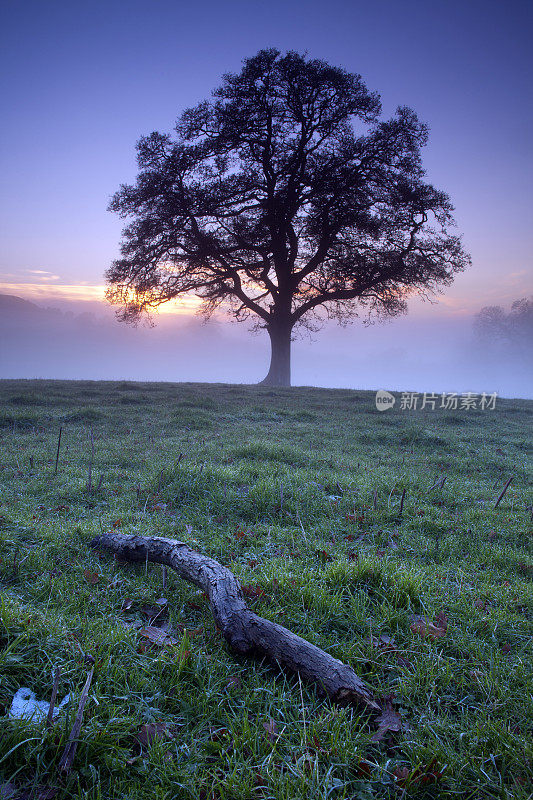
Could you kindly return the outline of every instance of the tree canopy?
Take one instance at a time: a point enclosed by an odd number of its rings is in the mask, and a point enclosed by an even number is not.
[[[265,383],[289,385],[291,333],[299,326],[315,327],[326,316],[346,324],[363,309],[367,314],[392,316],[405,311],[407,298],[413,293],[430,294],[445,286],[470,262],[457,235],[452,234],[453,208],[448,196],[425,181],[420,152],[429,132],[410,108],[400,107],[391,119],[381,120],[380,98],[366,88],[360,76],[293,52],[267,49],[244,61],[241,73],[226,75],[211,99],[183,112],[172,135],[155,132],[142,138],[137,145],[139,173],[135,184],[120,186],[109,207],[130,220],[124,230],[120,257],[107,272],[108,300],[120,305],[119,317],[130,322],[170,300],[193,293],[202,299],[201,312],[208,317],[220,306],[239,320],[250,318],[269,332],[273,358]]]

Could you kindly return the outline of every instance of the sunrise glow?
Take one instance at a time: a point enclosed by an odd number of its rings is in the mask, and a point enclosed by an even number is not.
[[[0,287],[0,294],[7,294],[19,296],[30,301],[49,304],[55,301],[88,302],[100,302],[105,303],[105,295],[106,289],[105,285],[73,284],[15,283],[1,282]],[[200,304],[199,298],[192,296],[188,296],[161,305],[159,309],[150,313],[180,315],[188,315],[193,314],[197,311]]]

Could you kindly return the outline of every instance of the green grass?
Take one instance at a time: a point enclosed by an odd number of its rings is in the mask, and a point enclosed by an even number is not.
[[[533,572],[530,487],[532,401],[498,400],[495,412],[375,410],[373,393],[314,389],[275,390],[245,386],[31,381],[0,382],[0,774],[3,780],[38,797],[44,786],[57,789],[56,798],[202,798],[299,798],[328,800],[387,798],[531,798],[532,781],[532,652]],[[278,621],[353,666],[380,698],[391,696],[402,717],[402,730],[374,743],[375,724],[366,713],[334,706],[310,687],[268,665],[235,657],[218,634],[203,596],[172,574],[164,591],[160,566],[121,564],[88,548],[92,536],[115,525],[125,532],[176,537],[229,566],[249,590],[251,604],[259,614]],[[49,700],[54,667],[61,666],[60,698],[72,691],[75,701],[50,730],[4,717],[19,686],[31,686],[39,699]],[[73,771],[67,779],[58,775],[58,762],[68,736],[86,674],[85,653],[97,661]],[[146,607],[163,595],[168,599],[168,617],[179,645],[151,650],[138,631],[148,621]],[[449,618],[445,636],[425,639],[410,627],[415,613],[434,621],[440,612]],[[149,746],[138,741],[141,725],[164,722],[169,730]],[[59,427],[63,429],[58,473],[53,474]],[[511,474],[514,479],[497,510],[494,501]],[[91,490],[87,488],[92,432],[94,445]],[[446,474],[445,486],[428,491],[438,476]],[[405,488],[403,515],[398,509]]]

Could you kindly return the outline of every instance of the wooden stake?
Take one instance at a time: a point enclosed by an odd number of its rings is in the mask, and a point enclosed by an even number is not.
[[[404,487],[401,498],[399,513],[399,516],[402,516],[404,504],[404,501],[406,493],[406,489]]]
[[[62,426],[60,426],[59,433],[57,448],[54,474],[57,474],[59,458],[61,441],[62,431]]]
[[[93,427],[91,426],[90,430],[91,452],[91,456],[89,464],[88,480],[87,485],[87,491],[91,492],[92,486],[92,469],[94,457],[94,444]]]
[[[505,485],[495,504],[494,508],[496,509],[503,498],[509,486],[512,481],[514,476],[511,476]]]

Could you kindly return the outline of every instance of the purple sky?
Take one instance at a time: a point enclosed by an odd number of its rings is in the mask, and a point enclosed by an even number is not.
[[[122,222],[106,211],[108,200],[119,184],[135,177],[134,145],[139,136],[154,130],[169,131],[183,109],[209,96],[225,71],[239,71],[241,60],[265,46],[299,50],[361,74],[369,89],[380,92],[385,115],[391,114],[398,104],[410,105],[430,127],[430,140],[423,157],[431,182],[451,195],[466,249],[472,254],[473,266],[448,289],[438,308],[412,302],[412,314],[417,317],[477,311],[483,305],[509,302],[532,293],[532,206],[533,81],[531,37],[533,14],[532,2],[482,0],[416,0],[331,0],[320,2],[296,0],[204,2],[115,0],[83,3],[61,0],[3,0],[1,27],[2,127],[0,291],[29,298],[96,297],[103,283],[103,273],[117,253]]]

